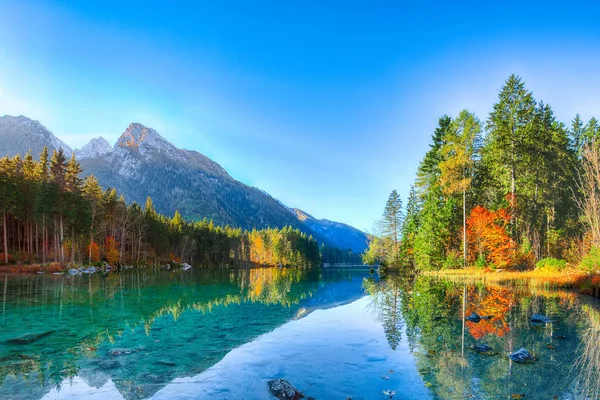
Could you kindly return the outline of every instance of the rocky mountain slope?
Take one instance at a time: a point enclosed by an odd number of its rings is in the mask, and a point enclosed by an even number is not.
[[[93,139],[81,149],[76,149],[75,154],[78,159],[99,157],[109,153],[112,151],[112,146],[104,138],[101,137]]]
[[[293,226],[313,235],[317,240],[330,246],[361,252],[366,248],[366,236],[361,232],[347,225],[326,220],[317,220],[301,210],[289,208],[263,191],[246,185],[232,178],[221,166],[200,153],[178,148],[161,136],[153,129],[138,123],[131,123],[113,147],[102,137],[94,139],[75,153],[83,168],[85,175],[94,174],[104,188],[113,187],[126,198],[127,202],[135,201],[143,206],[148,196],[152,197],[156,211],[170,216],[178,209],[185,219],[199,220],[205,218],[213,220],[215,224],[232,226],[247,229],[273,227]],[[7,155],[24,154],[31,148],[36,158],[45,145],[51,150],[62,148],[70,155],[72,150],[38,122],[22,116],[16,117],[0,117],[0,157]]]
[[[324,219],[318,219],[299,209],[292,209],[298,220],[314,232],[315,237],[324,242],[334,247],[342,249],[350,249],[356,253],[361,253],[365,251],[367,247],[368,239],[365,233],[349,225]]]
[[[121,136],[111,151],[98,156],[80,158],[85,174],[94,174],[104,187],[114,187],[130,201],[135,201],[143,205],[148,196],[152,197],[156,211],[171,216],[175,210],[179,210],[185,219],[212,219],[216,224],[240,227],[247,229],[289,225],[299,226],[297,222],[289,212],[270,196],[263,192],[233,179],[221,166],[197,152],[177,148],[152,129],[137,123],[132,123]]]
[[[61,148],[70,156],[72,152],[71,148],[55,136],[39,122],[23,116],[2,116],[0,119],[0,156],[9,155],[13,156],[19,152],[23,157],[30,148],[36,159],[46,145],[50,153],[54,150]]]

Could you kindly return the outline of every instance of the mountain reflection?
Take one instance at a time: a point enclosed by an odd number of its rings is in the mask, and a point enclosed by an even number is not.
[[[69,276],[5,276],[0,334],[0,399],[39,399],[54,386],[59,387],[67,379],[78,376],[97,389],[111,380],[123,397],[133,399],[149,397],[174,378],[196,374],[215,364],[231,350],[259,336],[292,319],[304,300],[315,307],[329,303],[328,290],[332,287],[343,287],[342,295],[349,297],[360,295],[360,282],[365,272],[267,268],[238,270],[216,269],[200,269],[188,271],[130,270],[120,274]]]
[[[529,290],[524,286],[507,287],[488,285],[482,282],[449,281],[423,276],[388,275],[379,280],[373,277],[364,279],[363,286],[372,297],[372,304],[381,322],[391,348],[397,347],[402,330],[406,333],[424,383],[438,399],[478,398],[482,399],[513,398],[569,398],[598,399],[600,394],[600,314],[595,300],[582,298],[568,291]],[[525,347],[537,360],[530,364],[518,364],[510,360],[508,354]],[[535,314],[547,316],[552,322],[542,323],[532,322],[531,317]],[[480,318],[465,318],[475,313]]]

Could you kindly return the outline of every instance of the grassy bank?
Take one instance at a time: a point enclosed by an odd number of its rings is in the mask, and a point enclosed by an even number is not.
[[[589,294],[600,298],[600,274],[592,274],[569,268],[559,271],[552,271],[530,270],[526,271],[508,270],[495,270],[475,268],[466,268],[464,269],[450,269],[435,271],[427,271],[422,274],[429,276],[443,277],[452,280],[458,280],[476,283],[480,282],[489,284],[527,286],[534,288],[546,287],[557,288],[565,288],[579,291],[580,293]]]

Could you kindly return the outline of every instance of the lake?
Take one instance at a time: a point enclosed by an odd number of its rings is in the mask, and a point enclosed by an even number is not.
[[[533,291],[518,285],[509,287],[441,280],[433,277],[392,275],[382,277],[362,269],[291,269],[263,268],[236,270],[194,268],[190,270],[131,270],[109,274],[0,276],[3,303],[0,321],[0,399],[271,399],[266,382],[277,377],[288,380],[305,395],[320,399],[547,399],[598,398],[600,391],[600,314],[597,300],[561,290],[541,289]],[[506,356],[523,347],[536,359],[521,365]],[[535,314],[549,318],[548,322],[531,322]],[[481,317],[464,320],[474,313]]]

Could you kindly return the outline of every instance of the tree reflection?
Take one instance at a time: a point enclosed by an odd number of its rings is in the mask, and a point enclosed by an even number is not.
[[[400,342],[402,337],[402,332],[404,328],[404,322],[401,309],[402,303],[401,297],[404,292],[401,288],[406,286],[409,277],[395,275],[389,276],[383,280],[377,281],[372,277],[364,279],[363,286],[366,291],[372,296],[373,300],[371,304],[372,309],[382,324],[387,340],[391,348],[395,350]]]
[[[484,318],[477,322],[467,321],[466,324],[471,335],[476,339],[481,339],[488,335],[493,335],[501,337],[507,334],[510,330],[509,324],[507,320],[508,314],[510,310],[515,304],[515,299],[514,292],[506,288],[496,287],[477,287],[473,286],[468,289],[467,302],[467,316],[475,313]]]
[[[531,290],[521,286],[510,287],[443,280],[428,276],[420,276],[403,280],[390,276],[377,280],[373,278],[365,280],[364,287],[373,297],[373,303],[392,348],[397,347],[401,336],[393,336],[394,328],[405,331],[425,386],[429,387],[435,398],[448,399],[480,398],[485,399],[508,398],[547,398],[600,399],[600,314],[594,307],[582,305],[577,296],[571,292],[536,289]],[[535,355],[537,361],[530,365],[513,364],[506,355],[521,347]],[[531,323],[531,316],[536,313],[550,317],[553,323]],[[473,313],[483,317],[478,323],[466,321],[464,316]],[[475,345],[487,345],[494,351],[478,352]],[[405,326],[395,325],[397,321],[404,321]]]
[[[575,369],[577,373],[576,390],[583,398],[600,399],[600,313],[588,305],[583,306],[581,315],[585,320],[586,327],[583,331],[580,339],[581,343],[582,351],[575,364]]]

